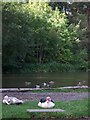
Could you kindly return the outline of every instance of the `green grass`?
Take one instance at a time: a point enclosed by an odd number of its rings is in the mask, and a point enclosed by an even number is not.
[[[65,112],[61,113],[47,113],[46,116],[48,118],[52,117],[59,118],[76,118],[86,116],[88,116],[88,100],[86,99],[82,100],[72,101],[63,101],[55,102],[56,106],[55,104],[55,108],[59,108],[65,110]],[[12,118],[12,119],[13,120],[13,118],[27,118],[31,118],[31,113],[27,113],[26,110],[27,109],[36,109],[38,108],[37,103],[38,105],[38,101],[29,101],[31,102],[27,102],[21,105],[8,105],[2,104],[2,118]],[[46,113],[34,113],[36,114],[36,118],[41,118],[41,120],[42,120],[43,116],[44,118],[45,116],[44,114]]]
[[[74,89],[76,88],[72,89],[57,89],[59,88],[54,89],[50,88],[52,89],[48,89],[36,90],[31,90],[31,92],[39,92],[37,93],[41,92],[39,93],[44,92],[89,92],[90,90],[90,89],[84,88],[86,89],[81,88],[83,89]],[[29,91],[30,91],[30,90],[29,89]]]

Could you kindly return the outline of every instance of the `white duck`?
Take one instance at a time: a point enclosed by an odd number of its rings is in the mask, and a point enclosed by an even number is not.
[[[3,100],[3,104],[4,103],[8,105],[13,104],[17,104],[18,105],[23,103],[23,101],[18,99],[15,97],[9,97],[6,95],[5,95]]]
[[[39,107],[46,108],[51,108],[55,106],[55,104],[51,98],[49,97],[45,97],[47,98],[41,98],[38,104]]]

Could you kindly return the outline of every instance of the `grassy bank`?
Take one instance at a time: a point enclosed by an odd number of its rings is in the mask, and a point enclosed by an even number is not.
[[[5,72],[4,67],[3,69],[3,73],[8,73],[6,72],[10,73],[29,73],[36,72],[34,73],[40,72],[44,73],[53,72],[73,72],[78,71],[76,72],[83,71],[81,72],[85,71],[84,72],[88,69],[88,65],[86,63],[85,65],[77,64],[63,63],[51,62],[49,63],[34,64],[24,64],[21,66],[16,66],[12,67],[14,66],[11,67],[7,66],[9,67],[5,66],[5,68],[7,68]]]
[[[35,90],[31,90],[31,92],[39,92],[37,93],[41,92],[39,93],[43,92],[41,93],[46,92],[90,92],[90,89],[89,88],[81,89],[60,89],[56,88],[54,89],[50,88],[52,89],[47,89]]]
[[[20,88],[19,91],[17,87],[16,89],[17,90],[13,92],[29,92],[38,93],[51,92],[67,92],[65,93],[70,92],[90,92],[90,88],[62,88],[64,89],[58,88],[38,88],[40,89],[32,88],[34,89],[30,88]],[[11,89],[6,88],[8,89],[2,92],[4,92],[9,91],[7,92],[12,91],[10,92],[14,91],[10,88]]]
[[[36,118],[40,118],[42,119],[46,114],[46,118],[52,118],[52,117],[56,119],[57,118],[77,118],[81,117],[88,116],[88,100],[86,99],[82,100],[72,101],[65,101],[55,102],[56,106],[54,107],[57,108],[65,110],[65,112],[61,113],[46,113],[48,114],[40,113],[34,113],[36,114]],[[27,113],[26,110],[27,109],[36,109],[38,108],[37,103],[38,105],[38,101],[29,101],[31,102],[27,102],[22,105],[7,105],[3,104],[2,107],[2,114],[3,120],[5,119],[3,118],[13,118],[11,119],[16,118],[31,118],[31,114]]]
[[[86,71],[87,67],[88,66],[83,66],[79,64],[75,64],[65,63],[64,64],[55,62],[50,62],[52,63],[37,64],[25,64],[21,70],[20,71],[21,73],[25,73],[26,71],[26,73],[31,72],[69,72],[82,71]]]
[[[13,90],[9,89],[8,91],[8,89],[2,92],[14,92],[12,91],[17,92],[27,92],[38,93],[51,92],[67,92],[65,93],[70,92],[74,93],[72,92],[79,92],[77,93],[82,92],[90,92],[90,88],[70,88],[72,89],[69,88],[65,89],[53,88],[49,88],[37,89],[33,89],[25,88],[27,89],[22,88],[18,90],[16,87],[16,90]]]

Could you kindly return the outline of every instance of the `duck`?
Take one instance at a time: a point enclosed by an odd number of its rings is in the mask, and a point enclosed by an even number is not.
[[[43,84],[43,87],[46,87],[47,85],[47,83],[45,81]]]
[[[48,83],[53,84],[54,84],[54,81],[51,81]]]
[[[77,86],[82,86],[82,83],[80,82],[78,82]]]
[[[41,87],[38,83],[36,86],[35,84],[35,88],[38,89]]]
[[[3,99],[3,103],[8,104],[6,105],[14,104],[18,105],[24,103],[23,101],[18,99],[19,98],[14,97],[10,97],[6,95],[5,95]]]
[[[40,99],[39,104],[38,102],[38,107],[45,108],[53,108],[55,105],[54,101],[50,98],[52,97],[47,96],[49,97],[44,98],[44,97]]]
[[[54,81],[50,81],[49,83],[50,87],[53,87],[54,85]]]
[[[30,86],[31,84],[31,82],[26,81],[25,84],[25,86]]]

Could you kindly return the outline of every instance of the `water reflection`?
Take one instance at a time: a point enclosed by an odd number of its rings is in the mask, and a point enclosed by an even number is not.
[[[57,87],[66,86],[70,86],[77,85],[84,82],[85,81],[84,85],[85,83],[87,86],[88,77],[88,73],[31,73],[29,74],[4,74],[2,77],[2,87],[4,88],[15,87],[19,87],[24,88],[22,87],[32,88],[36,86],[37,85],[39,85],[41,87]]]

